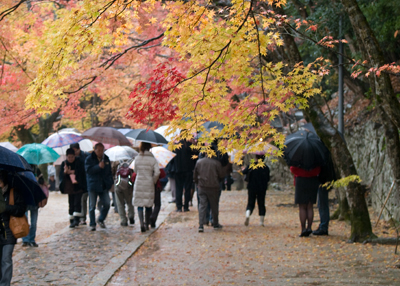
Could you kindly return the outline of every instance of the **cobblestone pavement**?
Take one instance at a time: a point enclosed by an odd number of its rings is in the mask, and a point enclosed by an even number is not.
[[[121,227],[118,214],[111,208],[106,221],[106,229],[102,229],[97,225],[97,231],[91,232],[87,226],[80,226],[74,229],[68,229],[67,211],[63,209],[62,214],[53,209],[58,207],[53,204],[46,212],[45,207],[39,215],[39,225],[47,237],[43,235],[36,241],[40,244],[38,248],[22,248],[18,243],[14,253],[14,268],[12,285],[105,285],[108,280],[114,273],[146,239],[154,230],[141,234],[137,217],[135,226]],[[170,195],[163,192],[162,207],[157,223],[157,227],[175,206],[168,204],[167,199]],[[47,224],[47,229],[40,221],[46,221],[46,215],[59,215],[58,221],[51,217],[52,225]],[[59,198],[60,204],[64,200]]]
[[[220,221],[225,227],[221,230],[214,230],[210,227],[205,227],[204,233],[198,233],[198,214],[194,206],[189,213],[171,213],[159,230],[151,236],[112,278],[106,286],[137,285],[400,285],[399,257],[393,254],[394,246],[351,244],[346,242],[351,228],[344,222],[332,221],[329,236],[301,238],[299,236],[298,208],[293,205],[294,192],[285,192],[267,191],[267,210],[265,227],[259,226],[257,208],[252,216],[248,227],[243,226],[247,197],[247,192],[243,191],[222,192],[220,207]],[[314,219],[318,220],[318,214],[316,210]],[[313,226],[317,227],[318,221]]]

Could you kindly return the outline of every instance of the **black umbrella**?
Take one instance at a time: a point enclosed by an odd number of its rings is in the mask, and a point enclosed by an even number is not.
[[[43,191],[39,184],[38,184],[34,174],[30,171],[25,171],[23,172],[13,173],[15,174],[9,173],[8,176],[8,181],[11,187],[15,188],[22,194],[24,199],[28,205],[36,206],[42,201],[47,198]]]
[[[317,135],[311,132],[305,131],[298,131],[292,134],[291,134],[286,137],[284,152],[284,158],[288,165],[297,167],[301,168],[305,170],[310,170],[316,168],[316,167],[325,165],[329,157],[329,151]]]
[[[145,142],[159,145],[168,144],[168,141],[160,134],[154,131],[145,129],[135,129],[124,135],[128,137],[135,139],[135,140]]]
[[[3,169],[12,172],[26,171],[27,170],[31,171],[31,168],[29,163],[21,156],[12,151],[0,146],[0,169]]]

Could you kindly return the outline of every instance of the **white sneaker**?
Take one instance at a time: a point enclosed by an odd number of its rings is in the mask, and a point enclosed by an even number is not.
[[[250,210],[247,210],[246,213],[246,219],[244,225],[247,226],[249,225],[250,214],[251,214]]]

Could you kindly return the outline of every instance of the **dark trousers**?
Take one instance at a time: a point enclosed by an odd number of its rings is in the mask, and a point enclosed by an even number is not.
[[[69,207],[69,215],[72,216],[76,216],[81,217],[82,215],[81,203],[82,193],[78,193],[76,194],[70,194],[68,195]]]
[[[199,204],[199,225],[202,226],[208,223],[207,215],[208,211],[207,212],[208,203],[210,206],[213,219],[213,224],[214,226],[219,224],[219,201],[220,191],[219,187],[215,188],[200,188],[199,186],[198,190]]]
[[[161,189],[156,187],[155,189],[154,206],[153,211],[152,209],[152,214],[150,218],[153,223],[155,223],[157,219],[158,215],[160,211],[161,205]]]
[[[329,202],[329,194],[327,189],[323,187],[321,189],[321,186],[318,190],[318,206],[320,218],[320,222],[319,229],[323,230],[328,231],[330,217]]]
[[[266,211],[265,204],[266,189],[263,190],[259,189],[248,189],[248,203],[246,209],[246,210],[250,210],[251,214],[252,213],[255,207],[256,200],[257,202],[260,217],[261,216],[265,216]]]
[[[184,209],[188,209],[189,207],[189,202],[191,198],[191,189],[193,182],[193,172],[191,171],[189,172],[176,173],[175,179],[176,181],[176,205],[178,210],[182,210],[183,205]],[[184,206],[182,202],[183,189],[185,189],[185,199]]]

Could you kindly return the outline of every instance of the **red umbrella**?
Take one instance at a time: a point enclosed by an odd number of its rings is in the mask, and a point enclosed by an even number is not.
[[[130,142],[122,133],[115,129],[110,127],[94,127],[84,132],[81,136],[88,139],[106,144],[125,146],[131,146]]]

